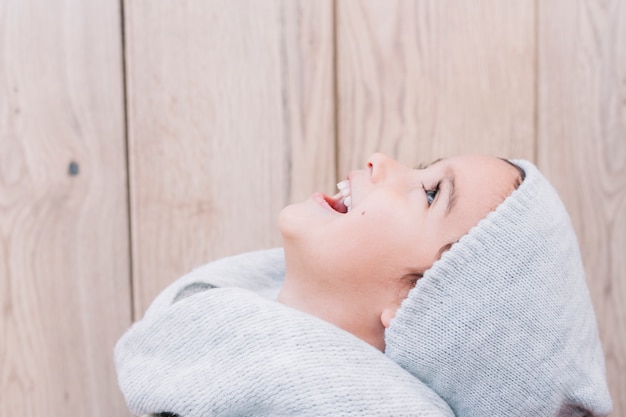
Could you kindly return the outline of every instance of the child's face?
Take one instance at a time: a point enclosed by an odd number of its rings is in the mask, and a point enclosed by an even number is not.
[[[279,301],[317,316],[355,334],[380,349],[384,349],[384,329],[400,304],[421,274],[437,260],[442,250],[465,234],[509,195],[514,189],[518,172],[513,166],[499,159],[486,156],[463,156],[441,160],[423,169],[411,169],[382,154],[374,154],[368,160],[364,169],[351,172],[348,177],[351,210],[347,212],[340,193],[331,198],[318,192],[305,202],[288,206],[281,212],[279,223],[284,242],[287,267],[286,280],[279,296]]]

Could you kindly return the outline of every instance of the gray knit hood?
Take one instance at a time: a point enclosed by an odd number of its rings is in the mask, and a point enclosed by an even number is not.
[[[386,354],[330,324],[273,301],[284,279],[284,252],[278,249],[248,253],[210,263],[175,281],[158,296],[145,315],[117,343],[115,355],[119,383],[130,409],[137,414],[168,412],[186,417],[203,416],[491,416],[606,416],[612,405],[606,385],[603,355],[577,243],[570,220],[554,189],[530,162],[514,160],[527,173],[524,182],[508,198],[441,257],[408,294],[386,332]]]
[[[512,161],[525,171],[526,177],[520,187],[448,251],[428,270],[403,302],[386,333],[387,355],[438,393],[458,416],[603,416],[611,411],[611,402],[606,383],[604,359],[577,241],[568,215],[556,192],[535,166],[526,161]]]

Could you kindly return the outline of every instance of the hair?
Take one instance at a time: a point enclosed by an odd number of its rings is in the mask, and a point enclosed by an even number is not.
[[[524,180],[526,175],[524,170],[520,167],[514,163],[507,159],[503,158],[498,158],[500,159],[516,169],[517,170],[519,175],[516,178],[514,184],[514,190],[516,190],[521,185]]]

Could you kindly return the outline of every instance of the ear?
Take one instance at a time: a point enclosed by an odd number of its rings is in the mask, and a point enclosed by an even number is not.
[[[388,328],[392,319],[394,318],[396,310],[396,308],[395,308],[390,307],[386,308],[382,311],[380,319],[381,319],[381,322],[385,328]]]

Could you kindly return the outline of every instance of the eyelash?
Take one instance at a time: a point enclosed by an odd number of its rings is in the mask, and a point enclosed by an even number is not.
[[[438,192],[439,192],[440,183],[439,181],[433,189],[429,189],[427,190],[423,185],[423,188],[427,198],[428,206],[431,206],[434,201],[436,197]],[[432,192],[432,196],[431,198],[431,194]]]

